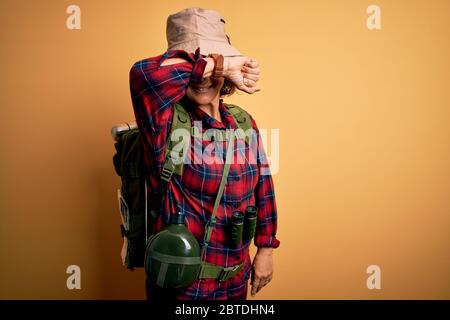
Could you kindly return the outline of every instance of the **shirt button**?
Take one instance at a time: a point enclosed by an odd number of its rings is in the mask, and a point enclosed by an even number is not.
[[[240,179],[240,178],[237,174],[235,177],[234,175],[234,180],[237,181],[241,180]]]

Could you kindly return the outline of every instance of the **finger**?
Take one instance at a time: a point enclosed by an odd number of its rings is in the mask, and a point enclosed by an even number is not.
[[[265,285],[266,284],[270,282],[270,279],[268,278],[264,278],[259,282]]]
[[[259,65],[258,61],[256,59],[249,57],[246,61],[245,65],[247,65],[252,68],[257,68]]]
[[[247,93],[252,94],[256,92],[261,91],[261,89],[260,88],[255,86],[253,87],[249,87],[245,85],[242,86],[237,89],[239,89]]]
[[[259,286],[256,291],[256,293],[260,293],[258,292],[265,286],[263,285],[259,285]]]
[[[253,93],[262,90],[257,85],[255,81],[248,79],[244,78],[241,83],[237,86],[238,89],[251,94]]]
[[[266,278],[260,280],[259,287],[257,289],[256,293],[257,293],[272,280],[272,276],[270,276]]]
[[[242,69],[243,72],[246,73],[259,75],[260,73],[260,72],[259,68],[252,68],[247,66],[243,66]]]
[[[260,282],[258,287],[256,291],[257,294],[267,283],[268,282],[266,282]]]
[[[259,288],[260,283],[260,279],[256,277],[255,278],[252,283],[252,287],[251,294],[252,298],[257,293],[257,289]]]
[[[250,79],[248,78],[244,78],[243,83],[244,81],[244,85],[246,85],[248,87],[255,87],[257,85],[255,80]]]
[[[243,75],[244,79],[251,79],[255,81],[258,81],[259,79],[259,75],[254,74],[244,73]]]

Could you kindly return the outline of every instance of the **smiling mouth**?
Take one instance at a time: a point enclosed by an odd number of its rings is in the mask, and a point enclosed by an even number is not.
[[[206,86],[198,87],[192,87],[192,90],[197,93],[204,93],[208,91],[209,89],[213,87],[213,84],[209,85],[211,86],[204,87]]]

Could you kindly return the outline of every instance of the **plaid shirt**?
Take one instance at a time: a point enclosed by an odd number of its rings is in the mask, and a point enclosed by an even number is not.
[[[219,106],[222,122],[215,119],[199,108],[190,106],[185,95],[189,82],[201,79],[207,63],[198,50],[193,54],[182,50],[170,50],[161,55],[136,62],[130,70],[130,89],[136,121],[144,140],[145,164],[149,179],[149,193],[157,188],[164,163],[166,141],[170,132],[174,104],[182,99],[186,101],[187,109],[193,124],[200,120],[202,133],[209,128],[223,129],[238,128],[221,98]],[[217,222],[212,233],[211,240],[206,250],[205,261],[228,267],[247,261],[243,269],[237,276],[221,283],[214,279],[199,279],[180,293],[178,299],[222,299],[245,298],[251,269],[251,262],[249,254],[249,242],[237,248],[229,248],[229,229],[232,212],[236,210],[245,211],[246,205],[254,205],[258,208],[257,225],[254,244],[259,247],[279,247],[279,241],[275,238],[277,226],[277,214],[273,184],[268,165],[262,160],[265,155],[263,148],[261,156],[258,151],[257,160],[252,163],[235,161],[231,164],[228,179],[216,216]],[[182,176],[173,175],[161,207],[161,213],[153,229],[153,233],[162,230],[169,220],[170,215],[182,211],[186,216],[186,225],[202,246],[205,226],[211,215],[217,191],[222,177],[223,163],[209,163],[192,161],[184,165],[184,171]],[[186,62],[163,66],[159,66],[166,58],[182,57]],[[258,139],[258,148],[262,148],[261,138],[255,120],[251,117],[252,125]],[[244,149],[237,147],[233,149],[235,158]],[[203,148],[212,142],[203,140]],[[191,147],[192,152],[196,144],[192,140]],[[226,142],[220,142],[226,151]],[[260,174],[262,170],[266,171],[265,175]],[[248,143],[244,147],[248,152]]]

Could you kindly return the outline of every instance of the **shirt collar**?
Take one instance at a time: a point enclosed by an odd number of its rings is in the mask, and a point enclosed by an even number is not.
[[[222,122],[212,117],[204,111],[195,105],[185,96],[180,102],[186,107],[189,112],[193,114],[197,120],[201,120],[203,125],[206,125],[207,127],[221,129],[236,129],[236,125],[233,118],[231,114],[228,110],[225,104],[221,98],[219,100],[219,110],[222,120]]]

